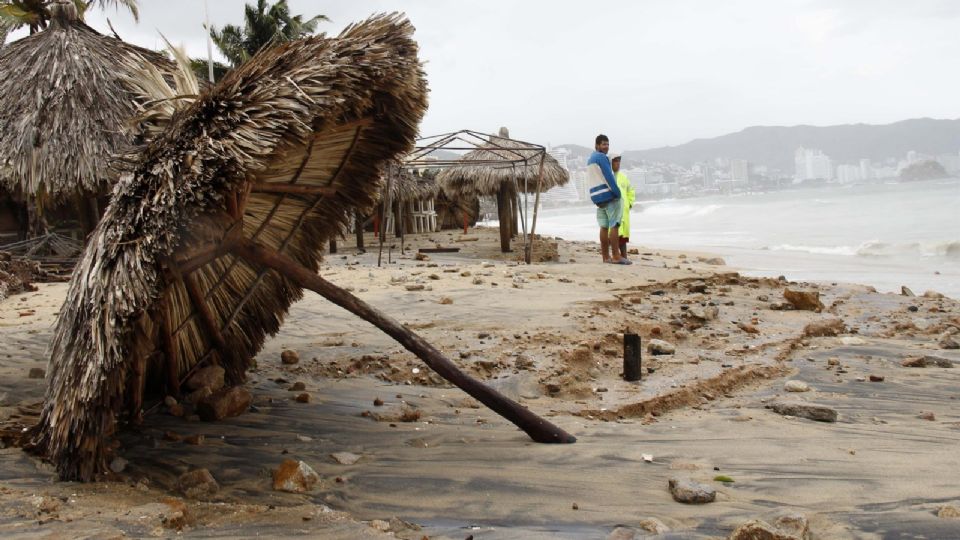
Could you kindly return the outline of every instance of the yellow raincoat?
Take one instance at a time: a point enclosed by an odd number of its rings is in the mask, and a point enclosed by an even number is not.
[[[635,201],[635,191],[626,175],[622,172],[615,173],[618,188],[621,192],[621,196],[623,203],[623,215],[621,224],[619,228],[619,237],[630,238],[630,209]]]

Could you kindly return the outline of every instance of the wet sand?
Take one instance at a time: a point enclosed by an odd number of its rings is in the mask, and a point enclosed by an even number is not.
[[[705,263],[709,255],[641,249],[632,267],[600,264],[595,244],[556,241],[560,262],[518,265],[498,252],[495,231],[472,229],[465,242],[457,231],[408,238],[408,247],[461,246],[460,254],[433,254],[424,262],[392,249],[392,263],[377,269],[374,249],[363,256],[348,248],[329,256],[320,273],[415,329],[465,369],[579,437],[574,445],[537,445],[509,423],[434,376],[414,356],[368,324],[310,293],[293,307],[280,333],[267,342],[248,381],[255,403],[250,413],[219,423],[189,422],[154,406],[141,429],[124,432],[119,454],[130,463],[115,481],[84,485],[55,482],[50,468],[12,448],[0,450],[0,534],[5,537],[250,536],[357,538],[605,538],[619,526],[643,538],[642,519],[654,516],[671,529],[663,538],[722,538],[748,519],[772,520],[785,510],[805,515],[815,538],[946,538],[960,536],[960,520],[936,517],[941,505],[960,505],[960,412],[960,369],[902,367],[902,359],[930,354],[958,365],[960,351],[939,349],[938,335],[960,322],[957,301],[874,293],[862,286],[818,284],[825,312],[771,310],[771,304],[783,301],[784,281],[738,277],[731,268]],[[45,350],[66,284],[53,284],[0,302],[0,415],[8,416],[42,398],[44,380],[28,378],[30,368],[45,367]],[[675,355],[643,355],[644,378],[637,384],[622,381],[622,334],[627,330],[676,345]],[[307,496],[272,491],[270,472],[286,458],[304,460],[319,473],[322,483]],[[717,502],[693,506],[673,501],[666,483],[673,476],[687,476],[718,489]],[[208,500],[185,499],[175,488],[179,473],[207,467],[222,488]],[[765,407],[779,401],[816,403],[838,411],[836,424],[781,416]],[[841,317],[850,331],[835,337],[802,337],[805,324],[832,317]],[[297,350],[301,361],[292,367],[279,363],[282,349]],[[303,381],[311,402],[297,403],[289,387]],[[341,465],[329,455],[346,451],[362,456],[355,464]],[[788,378],[807,382],[811,392],[785,393]],[[202,445],[171,441],[170,434],[205,436]],[[415,422],[398,421],[403,409],[421,413]],[[718,308],[715,317],[698,318],[708,306]],[[185,504],[188,516],[176,519],[178,504]],[[716,475],[732,477],[733,483],[714,482]]]

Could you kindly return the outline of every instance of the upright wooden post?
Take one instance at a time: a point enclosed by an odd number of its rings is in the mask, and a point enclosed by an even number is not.
[[[641,365],[641,341],[639,335],[631,333],[626,333],[623,340],[624,345],[623,376],[624,380],[629,381],[638,381],[642,378]]]
[[[532,257],[533,245],[535,241],[535,231],[537,220],[542,183],[545,161],[545,153],[541,154],[541,158],[536,186],[536,192],[534,204],[533,217],[530,232],[530,240],[525,255],[525,261],[528,265],[531,263]]]
[[[296,282],[299,286],[309,289],[376,326],[417,356],[441,376],[522,429],[535,441],[545,443],[573,443],[576,438],[486,385],[459,370],[456,365],[425,340],[395,320],[377,310],[359,298],[327,281],[316,273],[306,268],[293,259],[279,252],[244,238],[231,247],[232,252],[250,263],[265,266]]]
[[[355,212],[355,223],[356,245],[357,249],[361,252],[365,251],[364,244],[364,221],[363,216],[359,212]]]
[[[510,244],[512,227],[510,223],[512,216],[511,210],[512,206],[506,185],[502,184],[497,194],[497,203],[499,226],[501,249],[503,253],[511,252]]]

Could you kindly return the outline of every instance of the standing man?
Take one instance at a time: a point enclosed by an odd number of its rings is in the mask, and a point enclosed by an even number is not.
[[[632,263],[621,256],[619,248],[619,226],[622,219],[623,211],[621,196],[607,153],[609,149],[609,140],[606,135],[600,134],[595,139],[595,150],[587,160],[587,178],[591,200],[597,207],[597,220],[600,230],[601,253],[604,262],[628,265]]]
[[[630,233],[630,211],[635,201],[635,191],[626,175],[620,171],[622,156],[618,153],[610,154],[612,171],[614,172],[618,188],[620,189],[623,209],[623,214],[619,230],[619,250],[623,259],[627,259],[627,245],[629,241]]]

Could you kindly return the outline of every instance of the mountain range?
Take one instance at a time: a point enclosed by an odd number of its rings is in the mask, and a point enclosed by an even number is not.
[[[906,120],[884,125],[854,124],[830,126],[756,126],[746,128],[738,132],[711,138],[696,139],[681,145],[623,152],[626,161],[642,160],[675,163],[688,166],[698,162],[710,161],[715,158],[746,159],[752,163],[788,171],[794,169],[794,152],[800,147],[821,150],[836,163],[857,163],[862,157],[878,162],[891,158],[904,158],[910,150],[925,154],[935,155],[948,153],[956,155],[960,149],[960,119],[941,119],[921,118]],[[578,145],[561,145],[575,155],[589,155],[591,149]]]

